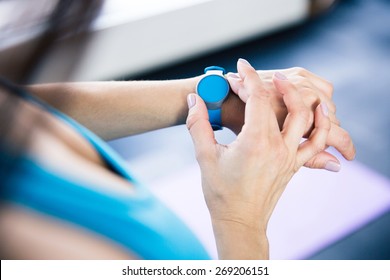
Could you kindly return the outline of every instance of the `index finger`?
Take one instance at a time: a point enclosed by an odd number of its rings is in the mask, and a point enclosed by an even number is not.
[[[279,128],[277,125],[276,117],[272,109],[270,99],[270,93],[265,89],[259,76],[255,70],[246,60],[240,59],[237,64],[238,72],[242,80],[239,90],[240,94],[244,94],[248,95],[248,98],[245,109],[245,128],[250,128],[249,131],[257,136],[266,133],[270,133],[271,126],[276,122],[277,131],[279,132]]]

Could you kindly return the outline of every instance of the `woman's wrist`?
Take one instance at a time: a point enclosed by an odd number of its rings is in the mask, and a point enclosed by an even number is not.
[[[185,124],[188,113],[188,111],[187,96],[191,93],[195,93],[196,91],[196,86],[201,76],[197,76],[195,77],[178,80],[173,80],[178,83],[177,84],[176,88],[178,89],[173,100],[178,99],[181,101],[178,104],[177,113],[178,111],[178,117],[176,125],[178,125]]]
[[[269,259],[269,246],[265,228],[258,226],[253,226],[233,220],[220,220],[212,219],[213,228],[217,246],[219,257],[221,259]]]
[[[228,97],[222,105],[222,124],[223,126],[228,128],[237,134],[240,132],[244,123],[244,119],[245,103],[241,101],[239,97],[230,90]]]

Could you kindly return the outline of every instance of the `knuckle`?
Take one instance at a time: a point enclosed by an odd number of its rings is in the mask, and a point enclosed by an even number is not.
[[[307,106],[312,107],[312,105],[318,105],[320,102],[320,98],[312,88],[306,87],[307,88],[303,88],[299,91],[301,94],[304,102]]]
[[[298,88],[302,88],[304,86],[302,86],[305,82],[305,78],[296,74],[294,70],[292,70],[288,75],[288,80]]]
[[[333,125],[334,123],[335,125],[340,127],[341,125],[340,119],[339,121],[336,117],[334,118],[336,119],[332,120]]]
[[[313,154],[316,155],[317,155],[326,149],[326,145],[325,141],[317,141],[316,143],[312,143],[314,144],[313,147]]]
[[[197,121],[197,115],[195,114],[189,114],[186,120],[186,125],[189,131],[190,129],[191,131],[191,129]]]
[[[305,68],[301,67],[293,67],[294,72],[299,75],[304,77],[306,76],[308,72]]]
[[[319,158],[315,156],[306,163],[305,164],[306,167],[311,168],[321,168],[323,164],[321,160],[319,160]]]
[[[341,149],[346,150],[351,146],[352,142],[351,138],[348,132],[344,131],[343,132],[340,136],[339,140],[339,144]]]
[[[330,111],[334,113],[334,115],[337,111],[337,108],[335,104],[332,102],[329,104],[327,104]]]
[[[305,77],[301,77],[300,81],[299,82],[299,87],[303,89],[307,89],[312,91],[312,93],[314,92],[313,88],[313,84],[312,83],[309,79]]]
[[[333,96],[334,88],[333,82],[332,84],[330,81],[325,81],[326,94],[331,97]]]

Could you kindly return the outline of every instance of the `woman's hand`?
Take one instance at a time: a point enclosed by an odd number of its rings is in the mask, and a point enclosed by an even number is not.
[[[277,118],[280,129],[282,129],[287,112],[286,104],[284,104],[283,97],[278,91],[273,82],[273,76],[277,71],[285,75],[288,79],[299,91],[306,107],[311,109],[307,128],[304,137],[309,137],[313,129],[313,121],[315,108],[322,102],[326,103],[329,110],[329,117],[331,121],[331,126],[326,145],[335,147],[346,159],[351,160],[355,157],[355,149],[352,141],[347,131],[340,127],[340,123],[336,116],[336,108],[332,100],[333,90],[331,83],[302,68],[296,67],[282,70],[277,70],[257,71],[262,81],[262,85],[270,94],[270,101]],[[237,95],[242,81],[239,75],[230,72],[227,76],[233,93],[224,104],[222,119],[225,126],[229,128],[238,135],[243,125],[245,104],[247,96]],[[315,168],[321,168],[333,171],[339,171],[340,167],[340,163],[337,158],[325,151],[324,151],[305,164],[306,167]]]
[[[246,96],[244,124],[241,131],[234,142],[228,145],[221,145],[216,142],[213,131],[208,120],[208,113],[204,102],[199,96],[192,94],[188,95],[189,112],[187,120],[187,125],[193,140],[202,175],[202,184],[206,202],[210,212],[220,258],[248,259],[263,258],[268,258],[268,242],[265,234],[268,221],[275,206],[291,177],[298,171],[301,166],[323,151],[326,147],[326,141],[331,126],[326,103],[322,103],[315,108],[314,128],[310,136],[305,142],[301,143],[301,139],[307,130],[307,126],[310,120],[311,109],[305,105],[301,94],[295,86],[280,73],[274,74],[273,83],[282,96],[288,113],[281,132],[272,104],[272,93],[266,89],[263,82],[253,68],[248,64],[241,62],[238,68],[241,81],[236,90],[239,96]]]

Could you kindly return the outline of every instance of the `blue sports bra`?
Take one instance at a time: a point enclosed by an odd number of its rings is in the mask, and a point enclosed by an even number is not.
[[[3,194],[5,199],[84,227],[109,238],[115,241],[144,259],[209,259],[210,257],[194,234],[165,206],[156,198],[141,184],[134,179],[125,167],[124,162],[117,153],[102,140],[90,131],[72,119],[45,104],[45,108],[70,125],[88,140],[112,169],[129,181],[134,185],[135,190],[134,194],[124,195],[102,190],[94,189],[76,180],[62,176],[46,169],[27,156],[19,160],[12,173],[3,186]],[[41,102],[37,102],[42,106]]]

